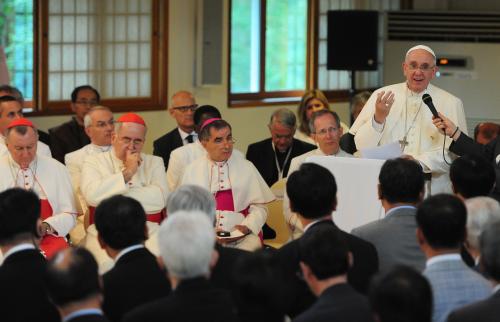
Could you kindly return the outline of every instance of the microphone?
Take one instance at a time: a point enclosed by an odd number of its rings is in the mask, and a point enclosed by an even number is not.
[[[423,102],[427,105],[434,117],[439,118],[439,116],[435,107],[432,101],[432,99],[430,95],[426,93],[422,97]]]

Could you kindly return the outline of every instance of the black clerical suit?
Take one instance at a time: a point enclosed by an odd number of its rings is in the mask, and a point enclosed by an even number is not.
[[[170,291],[170,285],[165,273],[159,267],[155,256],[145,248],[141,248],[130,251],[119,258],[112,269],[103,275],[104,299],[103,310],[110,321],[120,321],[123,315],[127,312],[140,305],[168,295]]]
[[[170,156],[171,152],[179,147],[183,146],[183,141],[181,136],[177,127],[176,128],[164,135],[159,138],[153,142],[153,155],[161,157],[163,159],[165,168],[167,171]]]
[[[53,158],[54,158],[64,164],[64,158],[66,154],[77,150],[90,143],[90,139],[85,132],[84,127],[78,124],[74,116],[71,120],[56,127],[49,129],[50,141],[50,148]]]
[[[0,321],[18,321],[22,322],[45,321],[60,321],[59,313],[49,300],[43,280],[46,267],[46,263],[45,259],[38,250],[32,249],[25,249],[14,253],[8,256],[0,267]]]
[[[315,299],[315,297],[309,289],[306,283],[299,276],[301,275],[300,270],[299,238],[285,245],[276,252],[276,255],[285,279],[287,291],[285,292],[284,305],[289,316],[294,317],[301,313],[311,306]],[[378,258],[376,249],[372,244],[346,232],[341,231],[342,235],[346,241],[350,251],[353,256],[353,265],[349,270],[347,275],[349,284],[353,286],[357,291],[363,294],[367,292],[371,278],[378,270]],[[338,229],[332,220],[322,220],[313,224],[310,228],[316,225],[331,225]],[[308,228],[304,234],[308,234],[310,230]]]

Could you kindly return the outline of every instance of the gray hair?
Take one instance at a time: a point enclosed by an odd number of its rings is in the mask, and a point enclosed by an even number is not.
[[[167,200],[167,213],[170,214],[181,210],[187,211],[198,210],[208,216],[211,222],[215,222],[216,211],[214,198],[208,190],[202,187],[194,185],[182,185],[170,194]]]
[[[481,235],[480,239],[481,261],[486,271],[490,276],[490,277],[496,281],[500,281],[500,222],[496,222],[485,228],[485,229]]]
[[[355,95],[352,99],[352,101],[350,107],[350,111],[352,115],[354,108],[355,107],[358,105],[362,105],[364,106],[370,97],[372,93],[368,91],[364,91]]]
[[[160,225],[158,236],[158,241],[160,254],[170,274],[180,280],[206,276],[210,273],[210,265],[215,243],[215,235],[213,225],[207,216],[199,211],[180,211],[169,214],[168,218]]]
[[[315,133],[316,131],[314,123],[317,118],[328,114],[332,116],[334,118],[338,128],[339,126],[340,128],[340,119],[337,113],[336,112],[325,109],[323,109],[313,113],[309,121],[309,126],[311,133]]]
[[[465,202],[467,210],[467,240],[471,248],[479,250],[479,239],[483,230],[494,222],[500,221],[500,205],[496,200],[489,197],[481,196],[468,199]]]
[[[272,113],[270,120],[268,125],[271,126],[275,122],[279,123],[290,129],[295,129],[296,127],[296,117],[294,113],[288,109],[286,108],[281,108]]]
[[[91,126],[92,124],[91,114],[95,111],[104,110],[112,113],[110,109],[109,108],[105,106],[98,105],[93,107],[92,107],[84,117],[84,127],[87,128]]]

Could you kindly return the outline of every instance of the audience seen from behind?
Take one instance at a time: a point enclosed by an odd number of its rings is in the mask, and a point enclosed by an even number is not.
[[[385,217],[352,230],[352,234],[370,242],[376,247],[379,258],[379,269],[384,272],[398,264],[410,266],[420,272],[425,268],[425,257],[418,244],[415,232],[417,227],[415,217],[418,204],[423,200],[424,192],[424,176],[421,165],[412,160],[399,158],[386,161],[381,168],[379,176],[378,193],[379,198],[385,211]]]
[[[474,129],[474,141],[478,143],[483,145],[487,144],[497,137],[500,133],[500,125],[495,123],[487,122],[483,122],[478,124],[477,124],[475,128]]]
[[[462,260],[460,253],[460,247],[465,240],[467,215],[465,206],[461,200],[455,196],[444,194],[439,194],[430,197],[423,201],[418,208],[416,217],[417,221],[417,237],[420,245],[427,259],[426,267],[422,274],[429,280],[432,288],[434,301],[433,322],[444,322],[451,311],[469,303],[484,299],[491,294],[491,284],[478,273],[467,266]]]
[[[161,259],[168,272],[168,277],[172,286],[172,291],[170,295],[139,307],[128,313],[123,320],[124,322],[161,321],[217,321],[224,322],[237,321],[236,310],[231,296],[228,291],[214,288],[209,280],[210,272],[217,262],[218,254],[214,248],[215,236],[213,229],[213,224],[206,215],[196,210],[192,211],[180,211],[169,214],[168,218],[161,224],[159,234],[159,243]]]
[[[48,263],[45,278],[48,294],[51,300],[57,307],[63,321],[68,322],[108,322],[109,320],[105,317],[101,307],[103,301],[97,263],[91,253],[83,248],[68,248],[57,253]]]
[[[452,188],[455,195],[463,200],[474,197],[481,196],[488,196],[493,190],[495,183],[495,172],[493,165],[480,156],[470,155],[463,155],[463,156],[454,160],[451,165],[450,170],[450,179],[452,184]]]
[[[431,322],[432,318],[433,302],[432,290],[428,280],[418,272],[412,268],[405,266],[395,266],[388,271],[382,272],[374,278],[371,284],[369,295],[370,302],[375,321],[380,322]]]
[[[353,261],[352,255],[341,231],[332,225],[316,225],[309,228],[310,231],[300,238],[299,242],[300,266],[303,278],[314,295],[318,298],[314,304],[294,319],[295,322],[345,321],[368,322],[373,321],[368,300],[367,298],[356,291],[347,281],[347,272]]]

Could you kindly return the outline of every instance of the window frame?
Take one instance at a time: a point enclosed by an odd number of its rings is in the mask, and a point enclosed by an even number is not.
[[[168,0],[152,0],[151,72],[151,96],[147,97],[110,99],[102,98],[100,104],[110,107],[113,112],[163,110],[168,101],[167,85],[168,77]],[[34,67],[33,101],[27,101],[25,106],[32,109],[24,114],[32,116],[68,115],[73,113],[69,107],[71,103],[70,93],[65,93],[69,99],[48,101],[48,77],[48,45],[49,33],[48,26],[49,17],[48,13],[49,1],[34,1],[34,15],[33,19],[34,37]]]

